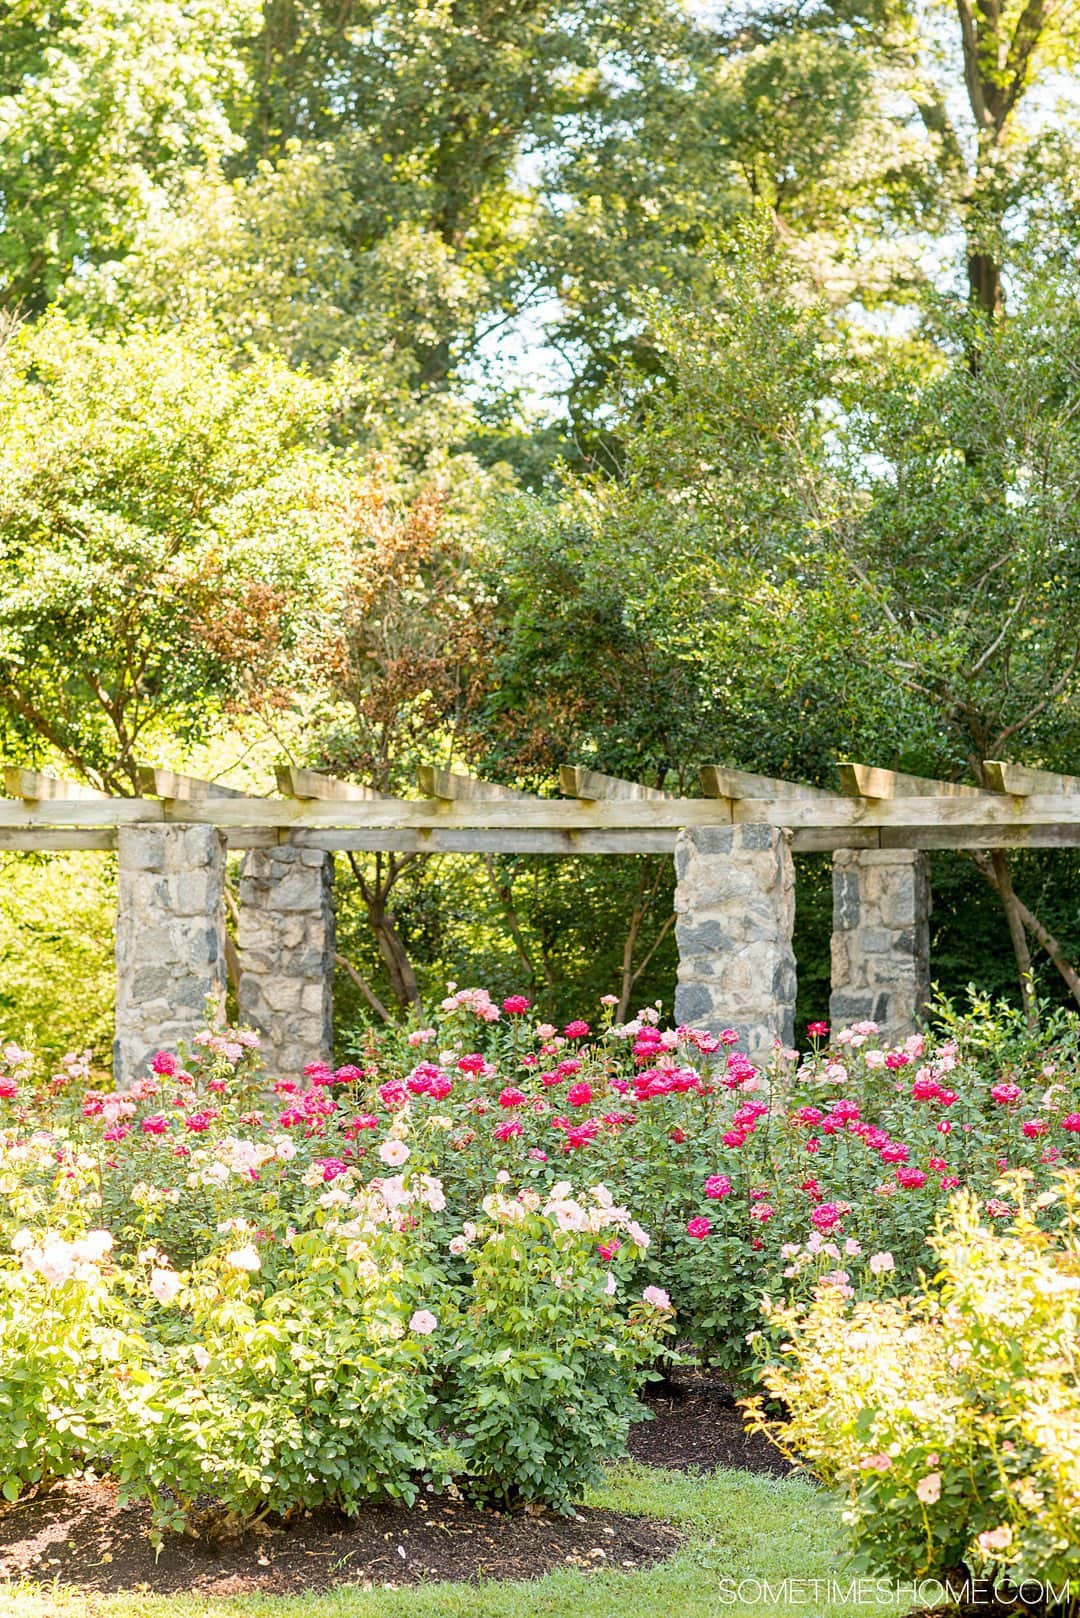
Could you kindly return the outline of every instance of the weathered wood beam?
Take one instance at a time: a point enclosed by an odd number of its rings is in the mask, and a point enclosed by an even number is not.
[[[100,801],[108,799],[108,795],[88,786],[22,767],[6,766],[3,771],[5,787],[8,795],[30,802],[65,800],[86,801]]]
[[[534,798],[465,800],[379,798],[348,801],[287,798],[208,798],[201,801],[141,799],[61,800],[28,804],[0,800],[0,826],[71,825],[99,827],[141,820],[208,823],[224,828],[339,827],[349,829],[451,826],[461,829],[520,828],[579,830],[610,828],[642,830],[690,826],[759,823],[792,829],[892,828],[1080,824],[1080,794],[1035,794],[1022,800],[1005,794],[983,793],[971,797],[853,798],[841,796],[782,800],[739,799],[729,804],[710,799],[580,800]]]
[[[962,783],[954,783],[916,776],[848,761],[838,761],[836,766],[844,795],[882,800],[917,797],[922,798],[933,797],[977,799],[986,795],[980,788]]]
[[[167,819],[162,801],[140,798],[110,798],[102,796],[94,800],[68,799],[26,801],[19,803],[0,800],[0,826],[32,830],[41,827],[76,827],[97,829],[142,821],[161,822]],[[192,806],[193,811],[199,811],[202,806]],[[200,813],[196,813],[195,818],[206,818]]]
[[[604,800],[627,801],[655,801],[670,800],[673,795],[660,789],[605,774],[582,766],[562,765],[560,769],[560,789],[563,793],[586,802]]]
[[[991,788],[996,791],[1026,798],[1035,794],[1060,793],[1067,795],[1080,793],[1080,777],[1065,775],[1001,761],[985,761],[983,767]]]
[[[803,800],[809,799],[824,800],[835,799],[838,795],[820,788],[720,766],[704,766],[699,771],[701,787],[706,796],[713,799],[771,799],[785,801],[794,799]]]
[[[535,795],[469,776],[455,773],[433,766],[420,765],[417,772],[420,789],[427,797],[446,802],[492,802],[496,801],[541,802]]]
[[[473,854],[508,853],[556,855],[671,854],[675,847],[677,828],[617,827],[566,829],[536,827],[335,827],[255,827],[242,825],[221,828],[230,849],[274,846],[279,843],[326,850],[380,851]],[[844,848],[982,849],[1080,847],[1080,821],[1071,823],[928,825],[915,827],[796,827],[791,833],[791,849],[798,854]],[[58,851],[71,849],[102,850],[116,847],[117,825],[94,828],[35,824],[18,826],[0,825],[0,850]]]
[[[116,848],[117,832],[115,827],[96,829],[83,829],[56,827],[25,829],[0,828],[0,852],[5,850],[34,852],[85,851],[104,851]]]
[[[335,777],[287,764],[278,764],[275,772],[278,791],[282,794],[304,800],[317,800],[334,802],[351,801],[383,801],[383,795],[368,786],[345,781]]]
[[[137,764],[136,774],[138,790],[142,795],[174,801],[198,803],[209,799],[246,798],[252,796],[242,790],[219,783],[174,772],[165,768]]]

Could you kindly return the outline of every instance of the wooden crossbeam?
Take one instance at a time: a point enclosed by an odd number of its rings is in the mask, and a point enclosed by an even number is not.
[[[278,764],[275,772],[278,791],[286,796],[291,796],[303,800],[341,802],[347,801],[364,802],[383,801],[383,795],[368,786],[345,781],[335,777],[287,764]]]
[[[5,787],[9,796],[20,798],[29,803],[45,801],[69,800],[76,801],[99,801],[107,799],[108,795],[87,786],[40,772],[19,767],[7,766],[3,771]]]
[[[1001,761],[985,761],[983,767],[990,787],[996,791],[1026,798],[1035,794],[1059,793],[1070,795],[1080,793],[1080,777],[1065,775]]]
[[[433,766],[420,765],[417,772],[421,791],[428,797],[445,802],[483,802],[512,801],[523,802],[540,801],[532,794],[469,776],[458,774]]]
[[[936,797],[977,799],[986,796],[982,789],[962,783],[954,783],[916,776],[848,761],[838,761],[836,765],[843,793],[849,796],[883,800]]]
[[[704,766],[699,771],[701,787],[707,797],[734,799],[772,799],[786,801],[794,799],[807,799],[824,800],[834,798],[838,795],[820,788],[720,766]]]
[[[563,764],[560,768],[560,789],[563,793],[587,802],[604,800],[625,801],[655,801],[670,800],[673,795],[660,789],[612,776],[585,767]]]
[[[165,768],[142,765],[137,765],[137,783],[139,792],[144,795],[173,801],[199,803],[212,799],[241,798],[251,796],[242,790],[212,781],[177,773]]]

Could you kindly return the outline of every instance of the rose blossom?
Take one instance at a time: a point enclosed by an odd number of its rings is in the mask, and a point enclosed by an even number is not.
[[[164,1306],[170,1304],[180,1290],[182,1284],[180,1278],[174,1271],[162,1268],[155,1268],[152,1272],[149,1285],[153,1296]]]
[[[410,1329],[419,1335],[428,1335],[435,1331],[438,1324],[437,1317],[430,1311],[422,1309],[414,1312],[410,1319],[409,1324]]]
[[[642,1292],[642,1300],[655,1308],[662,1310],[668,1310],[672,1307],[668,1293],[663,1289],[656,1286],[649,1286]]]
[[[709,1235],[712,1227],[709,1219],[703,1216],[698,1216],[690,1219],[687,1223],[686,1229],[688,1234],[695,1240],[702,1240]]]
[[[378,1149],[378,1155],[381,1161],[388,1166],[399,1167],[409,1160],[410,1154],[409,1147],[402,1141],[395,1139],[388,1139],[381,1144]]]
[[[226,1255],[225,1262],[233,1268],[243,1271],[252,1272],[258,1271],[261,1267],[261,1261],[258,1253],[254,1245],[250,1243]]]

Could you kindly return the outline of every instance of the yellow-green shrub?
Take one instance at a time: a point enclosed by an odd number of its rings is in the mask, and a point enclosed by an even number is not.
[[[1018,1209],[1011,1227],[1000,1233],[981,1222],[979,1204],[968,1194],[955,1198],[934,1242],[940,1273],[913,1298],[852,1302],[841,1285],[822,1282],[809,1309],[771,1308],[769,1329],[782,1335],[778,1360],[763,1371],[764,1387],[787,1408],[786,1420],[767,1419],[761,1398],[751,1402],[756,1422],[846,1496],[846,1513],[863,1567],[910,1577],[954,1575],[958,1571],[1011,1583],[1080,1584],[1080,1175],[1062,1172],[1055,1187],[1026,1202],[1021,1176],[1011,1182]]]

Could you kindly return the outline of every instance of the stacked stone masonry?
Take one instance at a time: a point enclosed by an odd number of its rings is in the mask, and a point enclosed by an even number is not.
[[[680,831],[676,846],[676,932],[679,960],[675,1005],[676,1021],[718,1030],[731,1026],[739,1033],[741,1047],[756,1061],[768,1061],[776,1038],[790,1046],[793,1038],[797,970],[792,945],[795,905],[794,870],[788,833],[764,824],[692,828]]]
[[[240,1020],[260,1032],[264,1059],[273,1076],[298,1077],[306,1063],[331,1056],[333,1033],[334,916],[332,886],[333,862],[330,854],[284,846],[247,852],[241,869],[238,935]]]
[[[927,856],[923,853],[899,850],[838,850],[834,853],[831,1022],[835,1028],[861,1020],[874,1020],[890,1040],[901,1038],[912,1032],[930,993],[929,944],[930,888]]]
[[[113,1072],[118,1087],[125,1087],[145,1073],[147,1060],[159,1049],[187,1041],[206,1023],[206,998],[223,996],[225,983],[225,942],[223,908],[225,841],[218,829],[204,825],[120,826],[118,833],[118,913],[116,937],[117,990]]]

